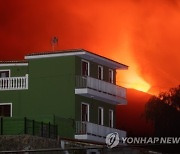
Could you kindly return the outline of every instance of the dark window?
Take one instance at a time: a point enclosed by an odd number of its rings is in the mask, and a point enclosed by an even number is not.
[[[109,110],[109,127],[112,127],[113,129],[113,110]]]
[[[85,76],[89,76],[89,62],[86,61],[82,61],[82,75]]]
[[[111,69],[109,69],[109,82],[112,83],[113,83],[113,70]]]
[[[81,120],[84,121],[89,121],[89,108],[87,104],[82,104],[81,107]]]
[[[10,117],[11,115],[11,105],[7,104],[8,105],[0,105],[0,116],[6,117]]]
[[[102,66],[98,66],[98,79],[103,80],[103,67]]]
[[[99,107],[98,110],[98,123],[99,125],[103,125],[103,108]]]
[[[9,77],[10,76],[10,72],[8,71],[0,71],[0,78]]]

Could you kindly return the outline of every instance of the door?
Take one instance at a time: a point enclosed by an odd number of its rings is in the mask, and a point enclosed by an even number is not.
[[[82,103],[81,106],[81,121],[87,121],[88,123],[89,119],[89,105],[84,103]]]

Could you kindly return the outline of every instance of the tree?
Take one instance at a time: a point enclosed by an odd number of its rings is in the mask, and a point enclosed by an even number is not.
[[[180,85],[178,86],[169,90],[170,91],[160,93],[158,96],[152,96],[146,104],[145,107],[145,117],[149,122],[149,120],[153,122],[154,126],[154,135],[157,136],[180,136]]]

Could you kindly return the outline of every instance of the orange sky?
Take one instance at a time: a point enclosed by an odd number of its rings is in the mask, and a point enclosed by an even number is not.
[[[59,39],[59,44],[57,49],[83,48],[103,55],[126,64],[130,66],[128,71],[118,71],[118,84],[128,87],[138,89],[143,91],[158,92],[169,88],[179,84],[180,76],[179,65],[180,67],[180,58],[179,54],[180,50],[180,2],[177,0],[122,0],[101,0],[97,1],[89,0],[41,0],[0,0],[0,60],[22,59],[25,54],[37,51],[44,51],[51,50],[50,38],[56,35]]]

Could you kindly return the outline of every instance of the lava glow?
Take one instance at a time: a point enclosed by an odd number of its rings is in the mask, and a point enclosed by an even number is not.
[[[179,42],[180,38],[180,0],[110,0],[112,1],[102,0],[95,1],[89,0],[67,0],[37,0],[18,0],[14,1],[0,0],[0,60],[8,60],[23,59],[24,54],[40,51],[47,51],[52,50],[50,39],[54,36],[59,37],[59,45],[55,50],[79,48],[83,48],[125,64],[129,66],[129,71],[118,71],[117,76],[117,83],[123,86],[151,93],[155,93],[175,86],[180,83],[180,73],[179,69],[180,63],[180,58],[179,54],[180,48]]]
[[[127,71],[118,71],[117,78],[117,84],[120,85],[121,85],[127,88],[130,88],[145,92],[149,92],[148,91],[151,87],[149,83],[148,83],[138,74],[136,73],[138,72],[135,68],[131,67],[128,68],[130,69],[126,72]]]
[[[135,59],[133,55],[132,54],[133,49],[132,46],[132,38],[128,36],[131,36],[125,28],[123,33],[122,33],[119,45],[119,47],[118,51],[122,51],[113,55],[112,53],[112,58],[118,61],[120,58],[121,60],[119,61],[121,61],[126,64],[130,64],[129,65],[128,71],[123,71],[121,70],[117,72],[117,84],[120,85],[121,85],[127,88],[130,88],[145,92],[149,92],[148,91],[151,87],[149,83],[143,79],[139,70],[139,68],[138,64]],[[129,58],[124,58],[124,57],[128,57]]]
[[[151,87],[150,84],[147,83],[144,79],[134,72],[129,71],[126,76],[127,83],[124,84],[124,87],[131,88],[141,91],[145,92],[149,92],[148,91],[150,88]],[[122,84],[123,86],[123,83]]]

